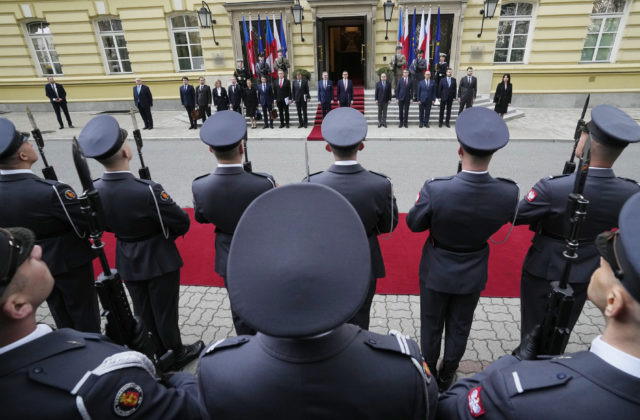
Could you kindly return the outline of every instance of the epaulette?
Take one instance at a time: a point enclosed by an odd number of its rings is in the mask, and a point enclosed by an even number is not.
[[[205,174],[204,174],[195,178],[193,181],[195,181],[206,177],[210,175],[209,173]]]
[[[258,172],[249,172],[250,174],[264,178],[266,178],[273,186],[275,189],[276,185],[275,181],[273,178],[270,174]]]
[[[450,180],[454,178],[454,176],[447,176],[443,177],[435,177],[430,179],[429,182],[445,180]]]
[[[148,180],[140,178],[134,177],[135,181],[139,182],[146,185],[155,186],[156,183],[153,181],[152,180]]]
[[[517,185],[517,182],[509,178],[497,177],[496,179],[510,183]]]
[[[369,170],[370,173],[377,175],[386,179],[390,182],[391,182],[391,179],[387,175],[377,172]]]
[[[368,334],[366,344],[374,349],[398,353],[410,358],[412,363],[426,383],[430,383],[432,375],[422,357],[419,347],[414,341],[409,339],[398,331],[391,330],[389,335],[384,335],[372,333],[363,330],[362,333]]]
[[[620,179],[636,184],[636,185],[640,185],[640,183],[639,183],[635,180],[630,178],[622,177],[617,177]]]
[[[564,385],[573,378],[571,370],[561,365],[555,363],[541,362],[535,362],[524,362],[511,369],[503,369],[502,374],[507,393],[511,397],[527,392]]]
[[[320,171],[313,173],[309,174],[309,178],[310,178],[316,175],[322,174],[325,171]],[[302,182],[306,182],[307,177],[304,177],[302,180]]]
[[[572,174],[561,174],[559,175],[551,175],[546,178],[549,180],[557,179],[561,178],[566,177]]]
[[[220,340],[207,348],[204,352],[203,357],[213,353],[221,349],[228,348],[236,347],[248,343],[250,340],[250,338],[246,336],[240,336],[238,337],[232,337],[225,339]]]
[[[47,185],[57,186],[59,183],[59,181],[44,179],[45,178],[41,178],[37,177],[39,178],[33,178],[37,181]]]

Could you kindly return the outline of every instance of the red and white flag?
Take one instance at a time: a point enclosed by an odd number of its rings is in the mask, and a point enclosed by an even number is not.
[[[405,7],[405,17],[404,15],[405,20],[403,26],[402,46],[403,46],[402,52],[406,59],[407,63],[403,68],[404,69],[408,68],[411,63],[408,62],[409,58],[410,40],[410,34],[408,17],[409,13]]]

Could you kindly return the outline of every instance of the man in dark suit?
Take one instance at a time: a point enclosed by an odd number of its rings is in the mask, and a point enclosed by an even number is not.
[[[640,142],[640,126],[628,115],[619,109],[608,105],[598,105],[592,109],[591,120],[588,124],[589,134],[583,133],[576,150],[576,156],[580,156],[585,145],[590,137],[591,160],[584,188],[583,196],[589,201],[586,218],[580,229],[578,259],[572,264],[569,283],[573,289],[575,300],[568,327],[573,328],[580,314],[586,299],[589,276],[597,267],[599,258],[594,240],[599,233],[616,227],[620,210],[628,198],[640,190],[636,181],[616,177],[612,166],[628,144]],[[521,339],[530,332],[544,317],[548,294],[551,290],[551,282],[561,280],[565,261],[562,254],[566,246],[565,233],[567,198],[574,188],[576,174],[545,177],[537,182],[520,203],[516,224],[529,224],[532,231],[536,232],[523,264],[521,282]]]
[[[192,85],[190,85],[188,77],[184,76],[182,79],[183,85],[180,89],[180,96],[182,105],[184,106],[187,112],[190,123],[189,129],[197,129],[197,120],[192,119],[192,113],[195,108],[196,104],[196,98],[195,91]]]
[[[291,84],[285,77],[283,70],[278,70],[278,79],[274,81],[273,86],[275,96],[274,101],[276,102],[280,116],[280,128],[284,127],[289,128],[289,103],[291,99]]]
[[[243,93],[242,88],[237,82],[236,78],[233,75],[231,78],[231,85],[229,85],[227,91],[229,99],[229,104],[232,110],[238,113],[242,113],[242,109],[241,107],[242,103],[242,99]]]
[[[70,116],[68,111],[66,97],[66,92],[62,84],[55,83],[54,77],[48,77],[48,83],[45,87],[46,96],[49,98],[54,110],[60,129],[64,128],[61,116],[61,108],[64,113],[69,127],[73,128]]]
[[[381,80],[376,84],[375,95],[375,100],[378,107],[378,127],[384,126],[386,128],[387,126],[386,121],[388,104],[391,99],[391,84],[387,80],[387,74],[382,72],[381,76]]]
[[[424,80],[424,73],[427,69],[427,60],[423,58],[423,51],[420,49],[416,50],[417,56],[413,61],[409,67],[410,75],[413,82],[413,87],[412,92],[414,96],[414,100],[416,100],[417,90],[418,84]]]
[[[265,192],[248,207],[237,226],[229,256],[229,294],[231,305],[237,307],[240,316],[260,332],[254,336],[230,337],[209,347],[202,355],[198,369],[200,396],[206,411],[212,416],[230,420],[243,419],[416,419],[430,420],[434,418],[437,388],[420,355],[418,344],[397,332],[387,335],[370,332],[346,323],[361,303],[368,291],[371,266],[365,231],[355,210],[340,194],[328,187],[316,184],[296,183]]]
[[[459,114],[461,114],[465,107],[471,108],[476,97],[477,91],[477,78],[473,74],[473,69],[470,65],[467,69],[467,75],[462,78],[459,85],[458,100],[460,104]]]
[[[412,83],[409,77],[409,72],[406,68],[403,72],[403,77],[399,79],[396,88],[396,102],[399,107],[399,128],[403,127],[408,128],[408,120],[409,108],[412,97]]]
[[[299,70],[296,74],[296,79],[293,83],[293,98],[296,105],[299,123],[298,128],[307,128],[308,119],[307,116],[307,105],[309,98],[309,88],[307,80],[302,77],[302,74]]]
[[[334,92],[333,85],[332,81],[328,79],[328,72],[324,71],[322,74],[322,79],[318,85],[318,101],[320,102],[322,110],[322,119],[331,111],[331,106],[334,99]]]
[[[419,126],[421,129],[424,125],[429,129],[429,121],[431,108],[434,103],[436,98],[435,91],[435,83],[431,78],[431,73],[427,69],[424,73],[424,80],[419,83],[418,86],[417,99],[419,103]]]
[[[272,87],[268,81],[267,76],[262,75],[261,78],[261,82],[258,86],[258,96],[259,102],[262,108],[264,123],[263,129],[269,128],[273,128],[273,119],[271,115],[271,110],[273,109],[273,105],[274,99]]]
[[[54,286],[54,280],[42,258],[42,248],[36,244],[35,234],[28,229],[19,226],[0,230],[0,323],[2,330],[0,337],[0,389],[5,400],[13,402],[3,408],[3,419],[30,419],[46,417],[59,419],[82,418],[130,418],[199,419],[204,417],[199,404],[196,379],[192,374],[180,372],[160,378],[151,361],[142,354],[115,344],[108,338],[96,333],[81,332],[66,328],[54,330],[48,325],[36,323],[36,312]]]
[[[445,123],[446,127],[450,127],[449,123],[451,114],[452,105],[456,95],[456,79],[451,76],[452,72],[452,68],[447,68],[446,77],[441,78],[437,90],[440,101],[439,127],[442,127],[445,110],[446,108],[446,118]]]
[[[43,257],[55,279],[55,285],[47,300],[52,315],[58,328],[72,328],[87,332],[100,332],[100,318],[96,293],[94,285],[94,274],[92,264],[94,256],[87,238],[88,223],[80,208],[80,203],[74,190],[68,185],[58,181],[42,179],[32,172],[32,166],[38,160],[38,156],[28,139],[29,134],[17,131],[9,120],[0,118],[0,226],[21,226],[32,230],[36,236],[36,243],[43,248]]]
[[[309,182],[327,185],[342,194],[353,206],[359,215],[368,238],[371,257],[371,272],[367,297],[357,313],[348,322],[359,326],[365,330],[369,328],[370,310],[376,287],[376,279],[385,277],[385,268],[378,240],[378,234],[393,232],[398,222],[398,211],[390,179],[385,175],[366,170],[356,161],[358,151],[363,149],[367,130],[367,123],[363,113],[351,108],[333,110],[322,123],[322,135],[329,145],[336,163],[327,170],[310,176]]]
[[[150,89],[146,85],[142,84],[142,80],[139,78],[135,79],[136,86],[133,87],[133,92],[134,102],[139,111],[144,123],[144,129],[153,129],[153,121],[151,112],[151,108],[153,105],[153,98]]]
[[[352,81],[348,77],[348,72],[343,70],[342,76],[342,80],[338,81],[337,92],[337,96],[339,103],[340,107],[350,107],[353,101],[353,85]]]
[[[462,171],[453,176],[431,179],[424,184],[413,207],[408,214],[406,220],[411,231],[420,232],[430,229],[430,234],[423,248],[420,266],[421,346],[424,357],[431,371],[435,373],[440,351],[443,330],[446,324],[444,354],[437,378],[441,392],[446,390],[454,380],[456,370],[465,350],[473,319],[473,314],[488,277],[489,238],[505,224],[513,220],[519,196],[518,186],[512,180],[490,177],[488,169],[493,153],[507,144],[509,136],[508,128],[502,119],[493,111],[485,108],[472,108],[461,116],[456,127],[456,134],[460,145],[458,151],[462,164]]]
[[[207,117],[211,115],[212,93],[210,87],[204,83],[206,83],[205,77],[201,76],[199,79],[199,85],[196,89],[196,103],[200,112],[203,124],[205,122]]]
[[[209,150],[215,155],[219,165],[214,173],[201,176],[194,180],[192,186],[195,220],[200,223],[211,223],[215,225],[215,271],[224,279],[226,287],[227,271],[227,259],[234,232],[240,218],[245,210],[254,199],[264,192],[276,187],[275,181],[271,175],[244,171],[242,163],[244,152],[242,141],[246,137],[247,125],[243,116],[229,111],[222,111],[215,114],[202,128],[200,134],[201,140],[209,146]],[[247,326],[237,315],[232,306],[232,318],[237,335],[248,334],[255,334],[255,330]]]
[[[640,401],[640,375],[638,359],[640,351],[640,227],[638,216],[640,212],[640,194],[635,194],[624,204],[619,217],[619,230],[603,232],[595,238],[600,267],[590,276],[588,296],[605,318],[604,332],[592,341],[589,350],[538,360],[535,346],[523,346],[529,351],[523,352],[522,347],[512,355],[504,356],[480,373],[456,383],[449,391],[441,395],[438,407],[438,419],[449,420],[484,418],[491,419],[533,419],[542,418],[550,420],[575,419],[589,419],[607,417],[623,420],[635,420],[638,416]],[[540,337],[534,336],[526,339],[530,343]]]
[[[116,235],[116,267],[129,291],[136,315],[140,316],[155,338],[160,354],[172,349],[176,358],[171,370],[178,370],[198,356],[203,347],[202,340],[187,346],[182,343],[178,322],[178,310],[180,271],[183,262],[174,241],[188,231],[190,223],[189,215],[178,206],[158,183],[134,177],[130,170],[130,160],[134,156],[126,139],[127,131],[121,130],[115,118],[107,115],[100,115],[92,119],[84,128],[77,139],[84,154],[99,161],[106,168],[102,178],[94,182],[102,203],[107,229]]]

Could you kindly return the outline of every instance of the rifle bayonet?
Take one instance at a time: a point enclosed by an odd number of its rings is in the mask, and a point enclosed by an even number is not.
[[[29,107],[27,107],[26,112],[31,125],[33,129],[31,132],[45,167],[41,170],[46,180],[58,180],[54,168],[51,166],[49,164],[44,153],[44,141],[41,132],[36,123],[32,113]]]

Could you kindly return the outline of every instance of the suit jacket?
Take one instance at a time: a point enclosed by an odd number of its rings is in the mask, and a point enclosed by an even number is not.
[[[344,324],[326,335],[305,340],[275,338],[259,333],[254,336],[230,337],[202,354],[198,368],[199,389],[208,390],[199,394],[209,415],[227,419],[334,419],[338,420],[357,419],[434,419],[437,396],[436,380],[423,369],[417,369],[424,364],[418,345],[411,339],[404,340],[404,349],[395,336],[376,334],[349,324]],[[353,398],[352,391],[357,390],[360,399]],[[365,371],[367,380],[362,379]]]
[[[184,85],[180,87],[180,96],[182,105],[186,107],[195,107],[196,103],[196,97],[194,87],[189,84],[185,87]]]
[[[411,80],[408,76],[406,86],[402,76],[398,81],[395,92],[397,100],[401,102],[408,101],[412,98],[412,91],[413,85]]]
[[[476,375],[461,380],[439,397],[437,418],[444,420],[463,419],[474,420],[481,412],[486,413],[478,418],[531,420],[544,418],[549,420],[613,418],[623,420],[637,419],[640,405],[640,379],[614,367],[593,353],[585,351],[548,360],[530,361],[519,361],[513,356],[504,356]]]
[[[451,86],[448,85],[447,80],[447,76],[441,78],[439,84],[438,90],[440,97],[442,101],[449,102],[453,101],[456,97],[456,79],[453,77],[451,77]]]
[[[291,85],[289,80],[285,78],[283,81],[282,87],[280,88],[279,79],[275,79],[273,82],[273,87],[275,99],[280,102],[284,102],[285,98],[291,98]]]
[[[93,418],[97,419],[112,418],[134,414],[134,418],[198,419],[203,418],[197,396],[198,392],[196,378],[190,374],[179,371],[166,382],[157,380],[152,363],[145,356],[113,343],[106,337],[100,334],[86,333],[65,328],[50,332],[0,355],[0,391],[5,398],[15,403],[3,407],[3,418],[12,419],[22,418],[32,419],[45,417],[63,419]],[[120,397],[127,396],[127,391],[131,391],[131,397],[139,393],[140,400],[129,399],[128,404],[119,403]],[[118,414],[116,408],[122,411]]]
[[[258,96],[260,105],[267,106],[272,106],[274,98],[272,85],[268,82],[263,85],[261,82],[257,87],[258,91]]]
[[[224,87],[220,87],[220,95],[218,95],[218,90],[214,87],[212,90],[213,99],[213,103],[217,106],[225,108],[227,108],[229,103],[227,93]]]
[[[32,173],[20,173],[8,175],[0,175],[0,226],[21,226],[32,230],[36,236],[36,243],[42,247],[43,253],[42,258],[53,275],[65,273],[91,262],[94,257],[85,235],[89,224],[80,209],[80,204],[74,191],[69,185],[57,181],[45,180]]]
[[[541,179],[520,202],[516,224],[530,224],[530,229],[536,232],[532,240],[532,244],[524,260],[523,269],[536,276],[551,280],[560,280],[565,262],[562,253],[565,248],[564,232],[565,214],[568,194],[573,191],[575,174],[548,177]],[[573,283],[588,283],[593,272],[598,267],[600,256],[593,241],[599,233],[617,227],[619,213],[626,200],[640,190],[640,186],[634,181],[616,177],[612,169],[590,169],[585,184],[583,195],[589,202],[586,219],[581,228],[581,239],[578,251],[578,259],[573,263],[569,281]]]
[[[145,85],[141,85],[140,95],[138,94],[138,90],[137,85],[133,87],[133,92],[134,102],[137,107],[153,107],[153,100],[151,92],[149,88]]]
[[[276,187],[276,183],[271,175],[246,171],[240,166],[237,167],[218,167],[214,173],[195,178],[192,185],[195,220],[200,223],[211,223],[215,225],[216,236],[215,241],[215,271],[220,275],[226,278],[226,269],[229,250],[233,234],[240,218],[243,213],[253,200],[266,191]]]
[[[242,89],[240,85],[236,84],[236,86],[230,85],[229,86],[227,90],[228,95],[229,99],[229,104],[233,106],[240,106],[242,101],[243,93]]]
[[[458,96],[462,101],[467,100],[471,98],[475,99],[477,92],[477,79],[475,76],[471,76],[471,83],[469,83],[467,74],[461,78],[459,86]]]
[[[151,181],[136,178],[130,173],[104,173],[102,178],[94,182],[102,202],[108,232],[113,232],[117,238],[116,253],[116,266],[123,279],[129,281],[144,281],[180,269],[183,263],[175,243],[175,238],[183,235],[189,230],[190,220],[188,214],[183,210],[170,198],[161,185]],[[168,236],[164,236],[163,227]]]
[[[420,192],[418,199],[408,214],[406,220],[411,231],[418,232],[430,229],[430,234],[423,248],[419,271],[421,286],[443,293],[468,294],[483,290],[487,281],[489,249],[487,241],[502,225],[512,221],[518,200],[518,187],[513,181],[500,178],[493,178],[488,173],[478,174],[463,171],[454,176],[433,179],[425,183]]]
[[[510,82],[505,89],[504,82],[498,84],[494,95],[493,102],[497,104],[503,105],[507,105],[511,103],[512,97],[512,85]]]
[[[196,89],[196,104],[201,107],[211,105],[212,101],[212,97],[211,88],[207,85],[198,85]]]
[[[318,86],[318,101],[322,104],[330,104],[334,99],[334,93],[333,84],[331,80],[327,80],[327,86],[325,90],[324,85],[324,80],[320,80]]]
[[[398,224],[398,211],[395,197],[392,193],[391,181],[384,175],[368,171],[358,164],[343,166],[334,164],[326,171],[312,175],[309,182],[322,184],[332,188],[344,196],[354,207],[361,219],[369,241],[373,273],[376,278],[383,278],[385,274],[385,268],[377,236],[382,233],[392,232]]]
[[[53,87],[52,87],[50,83],[47,83],[45,87],[45,91],[46,95],[50,100],[52,104],[56,98],[60,98],[63,100],[60,102],[66,102],[66,92],[62,85],[58,83],[55,83],[57,94]]]
[[[383,89],[382,81],[378,81],[376,85],[375,92],[375,100],[381,103],[388,103],[391,99],[391,83],[387,80]]]
[[[301,81],[301,85],[302,86],[298,87],[298,80],[291,81],[293,85],[292,90],[293,97],[296,102],[301,104],[309,100],[309,88],[307,80],[303,78]]]
[[[350,103],[353,99],[353,84],[351,80],[347,78],[347,86],[345,87],[344,79],[340,79],[337,83],[337,98],[340,103]]]
[[[435,89],[435,81],[431,79],[427,80],[419,81],[418,88],[417,97],[418,101],[423,104],[427,104],[427,102],[430,106],[432,102],[436,100]]]

